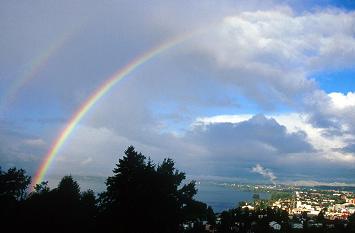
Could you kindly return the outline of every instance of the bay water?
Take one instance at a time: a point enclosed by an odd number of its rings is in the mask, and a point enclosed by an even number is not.
[[[241,201],[253,201],[253,192],[243,191],[237,190],[232,186],[225,183],[216,182],[208,181],[197,181],[196,183],[197,193],[195,197],[196,200],[201,201],[205,203],[213,208],[214,212],[218,213],[231,208],[236,208]],[[73,175],[74,180],[76,180],[80,185],[81,190],[84,191],[90,189],[97,193],[103,192],[106,188],[105,182],[107,177],[87,176],[77,176]],[[60,179],[59,177],[53,177],[48,179],[50,188],[56,187]],[[271,194],[263,192],[258,193],[261,199],[269,199]]]

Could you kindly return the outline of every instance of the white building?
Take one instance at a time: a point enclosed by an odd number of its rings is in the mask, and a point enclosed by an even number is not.
[[[273,221],[269,223],[269,226],[275,230],[281,230],[281,225],[274,221]]]

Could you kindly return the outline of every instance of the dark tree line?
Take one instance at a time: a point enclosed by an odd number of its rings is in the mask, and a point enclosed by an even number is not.
[[[156,165],[150,160],[130,146],[125,152],[123,158],[119,160],[113,171],[113,176],[107,178],[105,191],[96,196],[92,190],[81,192],[79,185],[71,176],[63,177],[56,188],[50,189],[46,181],[36,185],[33,192],[27,193],[28,186],[30,185],[31,179],[23,169],[12,168],[7,171],[0,170],[0,214],[2,229],[8,229],[12,232],[110,232],[133,233],[164,233],[193,232],[205,232],[201,222],[207,220],[213,225],[215,221],[213,210],[204,203],[194,200],[194,196],[197,192],[194,182],[183,184],[186,175],[176,169],[173,160],[167,158],[160,164]],[[192,227],[187,230],[183,228],[187,223]]]

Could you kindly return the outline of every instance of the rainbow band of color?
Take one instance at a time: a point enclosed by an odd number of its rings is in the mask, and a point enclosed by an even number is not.
[[[29,66],[24,72],[22,76],[14,82],[12,84],[2,96],[0,102],[0,114],[4,113],[7,109],[7,106],[11,104],[14,100],[16,96],[27,83],[31,82],[46,65],[49,62],[50,58],[66,45],[80,30],[83,26],[86,21],[83,22],[74,27],[69,31],[65,33],[60,37],[59,37],[48,47],[37,57],[32,62]]]
[[[45,157],[36,173],[31,186],[33,192],[33,186],[42,182],[47,172],[49,167],[53,161],[59,150],[68,138],[80,121],[90,109],[94,106],[96,102],[108,92],[114,85],[141,65],[166,50],[171,48],[184,41],[196,33],[189,33],[172,39],[160,45],[149,50],[136,58],[121,69],[120,69],[112,76],[105,81],[100,87],[96,89],[93,93],[81,106],[70,119],[65,127],[54,142]]]

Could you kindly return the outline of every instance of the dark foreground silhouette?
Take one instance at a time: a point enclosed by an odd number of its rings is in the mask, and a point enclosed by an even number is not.
[[[161,164],[157,165],[130,146],[125,152],[123,158],[119,160],[113,171],[113,176],[107,178],[106,185],[106,191],[96,196],[92,190],[81,192],[78,183],[70,176],[63,177],[57,187],[51,190],[45,181],[35,186],[35,191],[28,194],[26,191],[31,181],[23,169],[12,168],[5,172],[0,170],[0,214],[2,230],[7,229],[11,232],[107,232],[138,233],[142,232],[161,233],[185,232],[186,225],[193,226],[189,231],[194,231],[198,229],[201,222],[209,220],[213,224],[214,216],[212,209],[205,204],[193,199],[197,191],[194,182],[182,184],[185,174],[175,169],[172,159],[165,159]]]
[[[113,175],[106,180],[106,191],[97,195],[91,190],[81,192],[78,183],[70,176],[64,176],[56,188],[50,189],[45,181],[37,185],[32,193],[26,193],[32,180],[23,169],[12,168],[7,171],[0,170],[0,214],[1,232],[81,232],[156,233],[193,233],[216,232],[222,233],[245,232],[355,232],[355,218],[353,214],[346,223],[334,221],[330,223],[325,220],[323,216],[318,216],[317,221],[323,223],[322,227],[317,228],[309,227],[310,219],[300,217],[304,220],[303,229],[292,229],[287,212],[279,209],[273,209],[269,207],[257,208],[252,211],[239,207],[215,215],[211,207],[193,198],[197,191],[194,182],[184,184],[185,174],[175,169],[174,162],[170,159],[166,159],[160,164],[156,165],[150,160],[130,146],[114,168]],[[270,226],[270,222],[275,222],[281,226],[280,230],[274,229]]]

